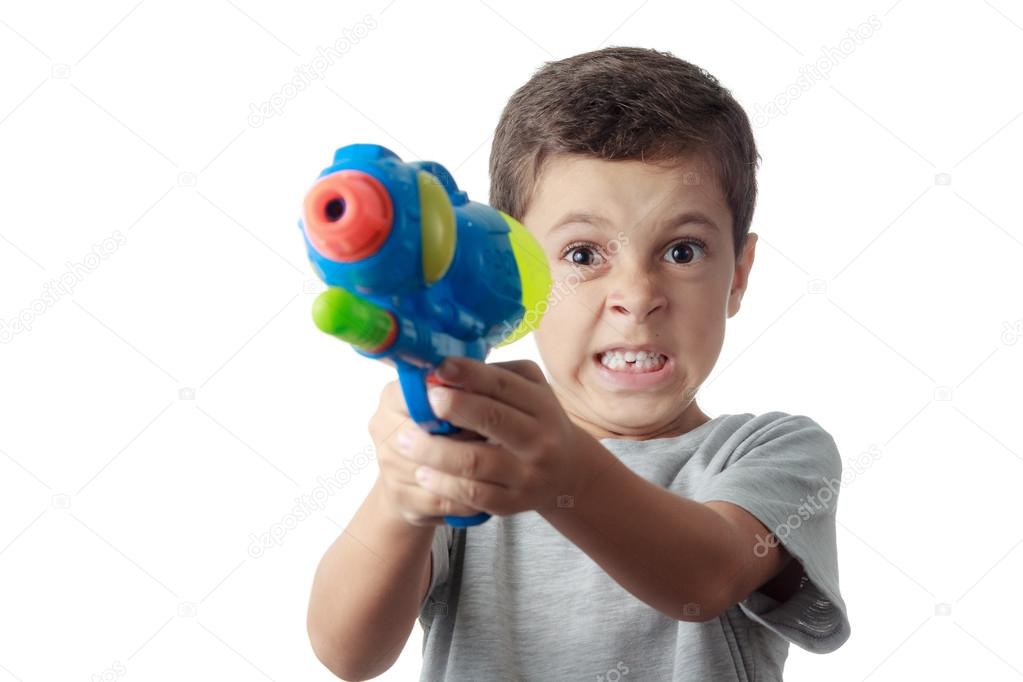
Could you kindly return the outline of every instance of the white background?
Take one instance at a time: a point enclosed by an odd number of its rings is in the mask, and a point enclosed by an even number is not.
[[[1018,579],[1023,573],[1023,436],[1019,428],[1023,334],[1021,193],[1023,8],[1013,2],[866,2],[835,9],[815,3],[627,3],[463,2],[442,11],[411,0],[332,3],[131,0],[105,3],[0,4],[0,451],[0,680],[333,680],[311,652],[304,627],[308,593],[315,565],[358,508],[378,472],[366,424],[392,371],[316,330],[308,312],[321,285],[307,264],[296,222],[303,194],[338,146],[358,140],[386,144],[408,160],[434,159],[448,166],[472,199],[486,201],[491,134],[506,100],[542,63],[610,44],[653,47],[697,63],[719,78],[751,115],[763,161],[753,230],[761,236],[749,290],[700,401],[709,415],[777,410],[810,415],[836,438],[847,469],[838,515],[841,586],[852,619],[852,639],[833,655],[813,656],[792,645],[786,672],[790,680],[1017,679],[1023,675]],[[361,33],[311,86],[295,93],[284,86],[326,46]],[[417,624],[397,665],[380,679],[417,679],[422,633]],[[491,360],[538,356],[531,339],[493,353]],[[831,66],[829,77],[799,81],[821,58]],[[877,27],[867,39],[842,41],[873,16]],[[323,503],[299,521],[294,510],[321,493]],[[274,115],[254,121],[252,108],[273,99]],[[277,542],[262,549],[252,539],[272,531]],[[59,280],[68,286],[47,303],[43,295]],[[764,114],[768,104],[785,100],[784,113]]]

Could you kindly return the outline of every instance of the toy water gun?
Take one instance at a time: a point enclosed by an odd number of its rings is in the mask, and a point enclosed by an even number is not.
[[[353,144],[336,149],[332,164],[323,171],[305,197],[300,224],[313,270],[329,286],[313,303],[313,318],[318,328],[350,344],[361,355],[394,363],[410,416],[421,427],[433,434],[455,434],[461,429],[435,416],[426,397],[427,384],[443,384],[433,373],[447,356],[462,356],[484,361],[491,348],[511,343],[538,327],[552,283],[545,254],[530,233],[512,217],[485,204],[470,201],[444,166],[431,161],[403,162],[395,152],[376,144]],[[472,516],[445,516],[446,523],[457,528],[484,523],[491,515],[483,512]]]

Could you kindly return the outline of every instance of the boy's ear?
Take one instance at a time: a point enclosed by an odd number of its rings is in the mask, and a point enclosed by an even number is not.
[[[728,301],[727,317],[731,318],[739,311],[742,297],[747,287],[749,275],[755,256],[755,245],[758,238],[757,233],[749,232],[746,238],[741,256],[736,263]]]

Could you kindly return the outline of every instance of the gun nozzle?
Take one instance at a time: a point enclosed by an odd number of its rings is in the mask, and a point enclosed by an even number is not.
[[[379,180],[361,171],[348,170],[332,173],[318,180],[306,195],[303,209],[305,230],[311,244],[323,256],[339,262],[350,262],[360,260],[376,253],[389,235],[393,220],[393,206],[388,192]]]
[[[342,288],[329,287],[317,297],[313,305],[313,318],[317,326],[323,331],[369,352],[382,352],[394,342],[398,330],[394,315],[384,308],[361,298]]]

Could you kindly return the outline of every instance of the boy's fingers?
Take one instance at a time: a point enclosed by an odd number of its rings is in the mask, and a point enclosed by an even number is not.
[[[413,443],[408,454],[402,456],[409,462],[409,479],[416,482],[415,472],[421,465],[456,477],[505,488],[518,484],[516,463],[509,461],[515,456],[502,448],[484,441],[448,442],[448,438],[419,438]]]
[[[470,358],[447,357],[438,372],[439,376],[442,380],[449,381],[473,393],[493,398],[528,415],[535,415],[544,408],[545,387],[530,376],[535,376],[535,371],[528,368],[529,361],[513,361],[517,364],[507,363],[497,363],[487,364]],[[444,368],[456,370],[457,375],[452,377]]]
[[[535,383],[546,383],[546,376],[538,365],[534,361],[524,359],[505,361],[490,363],[490,365],[499,366],[515,373]]]
[[[406,486],[402,493],[411,503],[407,505],[421,515],[436,518],[442,518],[447,515],[464,516],[474,516],[482,511],[448,498],[444,498],[425,489],[414,483]]]
[[[517,409],[503,395],[498,400],[467,387],[463,389],[443,388],[439,396],[435,393],[430,396],[431,407],[436,416],[464,429],[468,429],[513,452],[526,452],[535,440],[534,421],[529,415]]]
[[[385,385],[382,393],[383,403],[393,409],[401,411],[407,411],[405,404],[404,397],[399,380],[394,380]]]
[[[396,451],[397,456],[392,456],[381,462],[381,467],[388,467],[387,478],[396,486],[400,507],[407,511],[423,517],[442,517],[446,515],[469,516],[478,514],[481,510],[450,500],[443,502],[437,494],[426,489],[416,480],[415,471],[423,464],[403,456]],[[446,503],[452,511],[444,511]]]
[[[459,431],[451,434],[447,434],[451,439],[462,441],[470,441],[487,440],[486,437],[472,430],[461,427]]]

